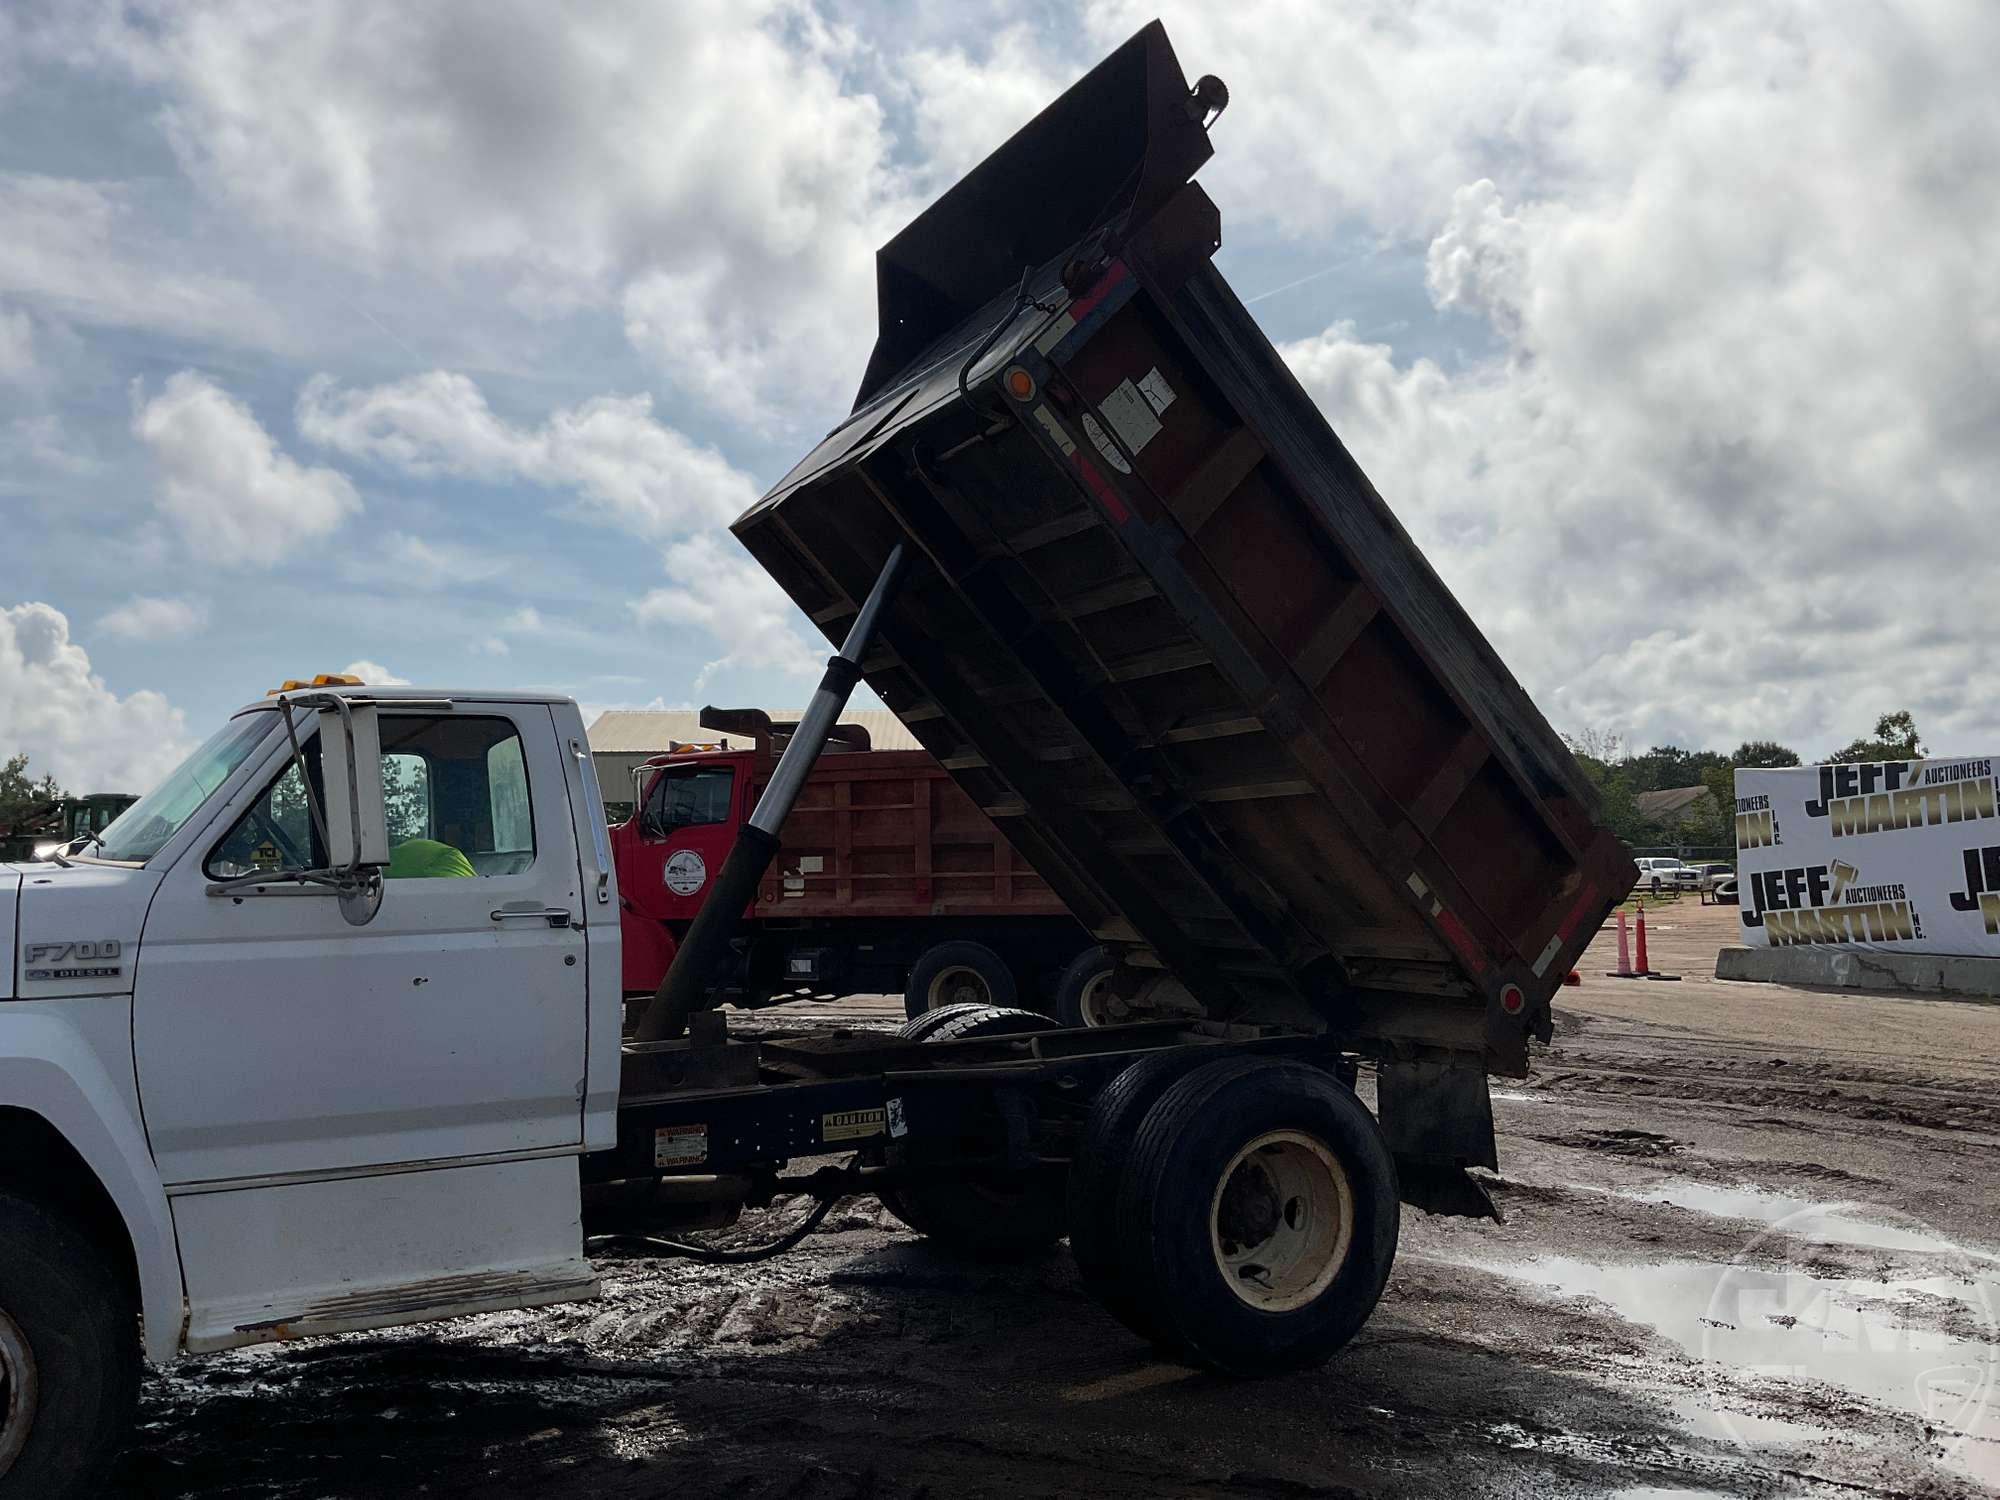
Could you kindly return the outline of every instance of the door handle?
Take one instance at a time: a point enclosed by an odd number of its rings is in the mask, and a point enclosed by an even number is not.
[[[491,911],[490,918],[496,922],[525,919],[544,920],[551,928],[564,928],[572,925],[572,914],[565,908],[524,906],[520,907],[505,907]]]

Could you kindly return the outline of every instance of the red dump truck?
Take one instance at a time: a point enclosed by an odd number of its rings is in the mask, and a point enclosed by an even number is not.
[[[1101,1001],[1111,963],[1041,878],[927,751],[872,749],[865,727],[838,725],[782,829],[783,844],[742,916],[734,970],[714,983],[738,1007],[902,990],[910,1016],[948,1004],[1023,1005],[1074,1025],[1100,1025],[1114,1018]],[[706,708],[699,722],[719,735],[751,739],[751,749],[727,749],[728,740],[650,757],[639,775],[634,815],[610,833],[619,884],[624,987],[628,997],[653,994],[798,725],[774,721],[764,711]]]

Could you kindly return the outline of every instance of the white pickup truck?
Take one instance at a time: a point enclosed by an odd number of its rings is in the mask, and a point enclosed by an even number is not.
[[[1039,1252],[1067,1233],[1088,1285],[1134,1330],[1236,1374],[1296,1368],[1328,1358],[1369,1315],[1394,1257],[1399,1196],[1443,1212],[1491,1212],[1456,1162],[1493,1159],[1484,1076],[1384,1061],[1378,1093],[1399,1106],[1380,1127],[1351,1092],[1357,1053],[1399,1043],[1210,1019],[1183,1003],[1129,1026],[1061,1031],[1042,1015],[967,1004],[924,1013],[896,1033],[834,1031],[732,1038],[694,973],[672,994],[692,933],[635,1042],[621,1039],[619,892],[579,710],[562,697],[383,689],[317,679],[248,705],[99,836],[45,863],[0,866],[0,1269],[0,1498],[66,1500],[99,1493],[130,1421],[144,1360],[592,1296],[586,1235],[609,1230],[650,1253],[715,1255],[658,1232],[729,1222],[742,1207],[801,1192],[818,1206],[757,1256],[795,1245],[842,1195],[869,1193],[934,1243],[987,1255]],[[822,684],[815,737],[799,736],[711,892],[723,945],[789,806],[846,695]],[[827,676],[851,684],[865,632],[859,622]],[[837,1156],[847,1163],[781,1177],[794,1160]],[[1474,1109],[1468,1125],[1439,1120],[1444,1098]]]
[[[0,971],[0,1495],[93,1494],[132,1408],[141,1359],[587,1296],[595,1286],[581,1247],[577,1157],[615,1140],[621,1012],[615,876],[578,708],[565,698],[338,689],[290,696],[293,733],[276,698],[248,705],[82,852],[57,863],[0,866],[0,936],[11,959]],[[317,809],[302,795],[301,769],[330,794]]]

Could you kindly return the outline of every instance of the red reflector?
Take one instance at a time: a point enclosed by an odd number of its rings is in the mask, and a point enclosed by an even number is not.
[[[1518,1015],[1524,1007],[1525,999],[1523,992],[1518,985],[1508,984],[1501,990],[1500,1001],[1503,1011],[1510,1015]]]

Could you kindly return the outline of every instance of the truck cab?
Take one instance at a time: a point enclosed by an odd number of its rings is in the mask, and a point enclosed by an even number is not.
[[[569,699],[326,685],[249,703],[87,848],[49,863],[0,865],[0,930],[11,959],[0,972],[0,1407],[0,1494],[64,1493],[50,1477],[105,1406],[128,1398],[139,1350],[156,1363],[189,1352],[586,1296],[595,1289],[582,1249],[577,1157],[615,1141],[620,1007],[616,878],[580,716]],[[130,1352],[93,1372],[56,1353],[49,1320],[82,1295],[111,1310],[102,1338]],[[371,841],[380,857],[359,880],[342,880]],[[356,768],[380,764],[379,802]]]

